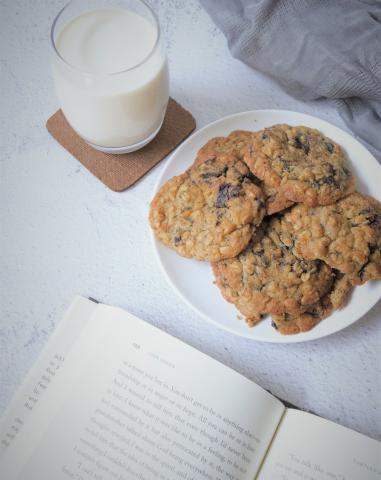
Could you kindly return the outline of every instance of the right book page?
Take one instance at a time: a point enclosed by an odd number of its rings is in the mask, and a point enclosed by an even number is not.
[[[293,409],[288,409],[285,414],[257,478],[259,480],[381,480],[381,448],[378,442],[356,432],[314,415]]]

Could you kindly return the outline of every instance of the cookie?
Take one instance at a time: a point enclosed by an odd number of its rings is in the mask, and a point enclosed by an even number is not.
[[[200,164],[207,160],[219,155],[231,154],[235,155],[237,159],[242,160],[243,158],[243,153],[252,139],[253,132],[240,130],[231,132],[227,137],[215,137],[208,141],[198,152],[195,160],[195,164]],[[266,184],[258,178],[253,175],[252,178],[253,182],[261,188],[265,197],[267,215],[271,215],[279,212],[293,205],[293,202],[271,185]]]
[[[332,205],[315,207],[310,207],[301,204],[293,207],[284,215],[282,221],[286,229],[293,232],[294,252],[298,257],[310,260],[318,259],[322,260],[330,266],[348,275],[353,285],[360,285],[372,279],[381,279],[381,204],[373,198],[356,192]]]
[[[330,288],[333,281],[332,271],[323,261],[308,261],[297,258],[293,253],[289,232],[284,230],[278,218],[274,217],[270,220],[264,221],[253,237],[247,248],[236,257],[218,262],[214,262],[212,266],[216,283],[225,299],[231,303],[235,304],[239,311],[248,318],[257,318],[261,314],[268,313],[279,314],[285,312],[296,314],[303,313],[311,305],[317,302]]]
[[[280,191],[285,197],[294,202],[300,202],[311,206],[332,204],[355,190],[355,182],[354,177],[346,165],[345,156],[341,147],[317,130],[302,126],[295,127],[282,124],[272,126],[252,135],[252,139],[244,154],[244,161],[255,175],[269,185]]]
[[[295,203],[286,198],[284,194],[275,188],[268,185],[262,181],[259,181],[258,184],[262,190],[265,198],[266,206],[266,215],[272,215],[278,213],[288,208]]]
[[[196,161],[202,162],[211,157],[210,154],[234,154],[238,159],[242,160],[243,156],[243,151],[251,140],[252,132],[241,130],[231,132],[227,137],[216,137],[211,139],[202,147],[198,150]]]
[[[150,224],[157,239],[183,256],[200,260],[216,261],[234,256],[240,253],[249,242],[256,226],[260,224],[265,214],[265,205],[262,191],[250,179],[250,173],[246,165],[230,155],[213,158],[191,168],[183,174],[172,178],[161,188],[152,201],[150,209]]]
[[[258,324],[265,316],[265,314],[258,313],[254,315],[253,315],[250,317],[246,317],[245,320],[246,324],[251,328]]]
[[[323,296],[318,302],[310,306],[305,312],[300,315],[293,315],[288,313],[284,313],[279,315],[272,315],[272,326],[280,333],[286,335],[309,331],[321,321],[331,315],[334,311],[343,307],[346,302],[353,287],[348,277],[337,271],[335,273],[335,280],[330,291]]]

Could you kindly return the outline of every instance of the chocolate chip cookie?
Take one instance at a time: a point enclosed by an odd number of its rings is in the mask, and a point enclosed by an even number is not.
[[[262,190],[265,198],[266,206],[266,215],[272,215],[278,213],[286,209],[294,204],[294,202],[286,198],[286,197],[282,192],[271,186],[267,184],[262,181],[258,184]]]
[[[157,239],[183,256],[200,260],[216,261],[233,257],[242,251],[250,240],[255,229],[261,222],[265,214],[265,205],[262,191],[250,180],[250,173],[246,165],[231,155],[222,155],[193,166],[183,174],[172,178],[161,188],[152,201],[150,209],[150,223]]]
[[[348,277],[335,270],[335,279],[330,291],[325,294],[318,302],[310,306],[305,312],[300,315],[293,315],[288,313],[284,313],[279,315],[272,315],[272,326],[282,334],[286,335],[309,331],[314,327],[322,320],[326,318],[336,310],[342,308],[346,302],[353,287]]]
[[[227,137],[216,137],[211,139],[202,147],[198,150],[196,161],[202,162],[211,157],[210,154],[233,154],[241,161],[243,157],[243,151],[251,140],[252,132],[241,130],[231,132]]]
[[[341,147],[317,130],[302,126],[296,127],[282,124],[272,126],[252,135],[250,143],[244,153],[244,160],[254,174],[266,183],[280,191],[285,197],[294,202],[300,202],[311,206],[332,204],[355,190],[355,182],[354,177],[346,165],[345,155]]]
[[[244,152],[252,139],[253,132],[240,130],[231,132],[227,137],[215,137],[210,140],[198,151],[195,164],[199,164],[215,156],[229,154],[235,155],[238,160],[242,160],[244,156]],[[261,188],[264,194],[266,203],[266,212],[268,216],[281,211],[291,206],[294,202],[285,197],[285,195],[272,186],[262,181],[253,174],[251,178],[253,182]]]
[[[310,261],[299,259],[292,252],[292,241],[288,231],[284,230],[279,219],[274,217],[268,221],[264,221],[253,237],[247,248],[236,257],[218,262],[214,262],[212,266],[217,286],[226,300],[236,305],[242,314],[249,318],[259,319],[259,315],[265,313],[279,314],[286,312],[294,314],[300,314],[307,310],[309,306],[316,303],[330,288],[334,279],[332,271],[324,262],[318,260]]]
[[[360,285],[372,279],[381,279],[381,204],[373,198],[356,192],[332,205],[316,207],[309,207],[301,204],[293,207],[285,214],[282,220],[286,229],[293,231],[294,252],[298,257],[310,260],[317,259],[322,260],[332,267],[348,275],[353,285]]]

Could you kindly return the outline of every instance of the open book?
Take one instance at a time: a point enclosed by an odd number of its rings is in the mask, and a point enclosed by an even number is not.
[[[381,478],[379,443],[360,434],[313,415],[293,409],[288,409],[276,398],[244,377],[178,340],[120,309],[107,306],[79,297],[74,302],[58,327],[0,422],[0,478],[5,480],[161,480],[301,480],[373,480]]]

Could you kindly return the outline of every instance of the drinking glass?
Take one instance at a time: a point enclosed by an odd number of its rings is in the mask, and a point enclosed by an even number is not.
[[[94,148],[109,153],[127,153],[140,149],[154,138],[160,130],[164,117],[169,97],[169,79],[167,61],[162,43],[160,28],[157,17],[149,5],[144,0],[72,0],[60,11],[54,21],[51,29],[52,59],[53,76],[58,99],[65,118],[78,135]]]

